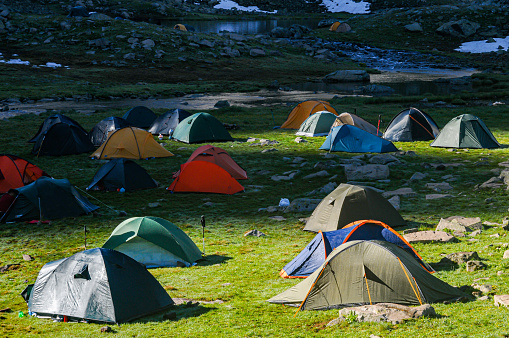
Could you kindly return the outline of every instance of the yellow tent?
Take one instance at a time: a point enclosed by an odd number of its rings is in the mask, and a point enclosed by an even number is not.
[[[335,22],[330,26],[329,30],[333,32],[347,32],[351,31],[351,26],[346,23]]]
[[[332,113],[338,115],[335,109],[326,101],[309,100],[300,103],[292,109],[287,119],[280,128],[293,129],[299,129],[301,124],[311,115],[317,112],[322,111],[327,111]]]
[[[186,29],[185,25],[181,24],[177,24],[174,26],[174,30],[175,29],[183,31],[187,31],[187,27]]]
[[[142,159],[154,157],[166,157],[173,156],[173,154],[160,145],[154,138],[152,134],[142,129],[134,127],[126,127],[109,133],[107,139],[91,156],[91,158],[102,159],[118,158],[137,159]]]

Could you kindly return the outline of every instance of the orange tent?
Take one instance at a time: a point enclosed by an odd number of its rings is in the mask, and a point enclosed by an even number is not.
[[[335,22],[330,26],[329,30],[333,32],[347,32],[351,31],[351,26],[346,23]]]
[[[209,193],[230,194],[234,194],[238,192],[244,191],[244,187],[237,182],[227,171],[216,164],[204,161],[192,161],[181,164],[179,174],[169,187],[166,189],[172,192],[194,192]]]
[[[186,163],[194,161],[204,161],[214,163],[224,169],[234,178],[238,180],[244,179],[248,179],[246,171],[239,166],[230,156],[224,149],[210,145],[203,145],[198,148],[194,151],[186,162]],[[173,176],[174,179],[178,176],[180,172],[176,172]]]
[[[326,111],[339,115],[336,111],[328,102],[324,101],[313,100],[309,100],[300,103],[292,109],[287,119],[280,128],[293,129],[299,129],[301,124],[311,115],[317,112],[322,111]]]
[[[33,182],[42,176],[50,176],[35,165],[17,156],[8,154],[4,154],[0,156],[0,193],[5,193],[9,191],[9,189],[14,189],[22,187]]]
[[[142,159],[156,157],[166,157],[173,156],[173,154],[160,145],[154,138],[152,134],[142,129],[134,127],[126,127],[109,133],[107,139],[91,156],[91,158],[102,159],[118,158],[137,159]]]

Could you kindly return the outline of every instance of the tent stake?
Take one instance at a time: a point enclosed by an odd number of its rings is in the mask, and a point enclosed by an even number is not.
[[[202,254],[205,256],[205,225],[205,216],[203,215],[202,214],[201,219],[202,232],[203,246],[203,250]]]

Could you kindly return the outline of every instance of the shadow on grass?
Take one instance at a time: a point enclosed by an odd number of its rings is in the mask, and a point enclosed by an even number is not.
[[[157,315],[147,316],[134,321],[134,323],[139,323],[162,322],[167,320],[174,321],[178,321],[186,318],[197,317],[210,311],[216,309],[209,307],[203,307],[202,305],[192,302],[187,303],[176,305],[169,307],[166,311],[158,313]]]
[[[232,257],[217,255],[207,255],[197,262],[197,266],[208,266],[216,264],[220,264],[229,260],[233,258]]]

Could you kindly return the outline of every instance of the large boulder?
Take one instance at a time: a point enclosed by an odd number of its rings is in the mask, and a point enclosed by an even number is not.
[[[410,307],[398,304],[388,303],[378,303],[380,304],[366,305],[355,307],[344,308],[339,311],[339,321],[345,320],[353,314],[356,315],[356,321],[361,322],[390,322],[393,324],[398,324],[406,320],[411,319],[419,318],[423,316],[435,316],[436,313],[433,307],[428,304],[424,304],[417,307]],[[328,326],[334,325],[336,321],[335,321],[328,324]]]
[[[475,252],[460,252],[448,254],[446,257],[442,258],[439,264],[462,264],[472,260],[480,260],[480,258],[477,253],[477,252],[473,251]]]
[[[470,21],[466,19],[460,19],[462,20],[448,22],[440,26],[436,31],[440,34],[448,36],[456,37],[461,38],[468,37],[476,33],[479,28],[482,27],[478,23]]]
[[[425,243],[440,242],[447,243],[454,242],[458,242],[457,238],[450,234],[442,231],[420,231],[406,234],[403,237],[410,243]]]
[[[345,172],[348,181],[378,180],[382,179],[386,179],[389,177],[390,173],[389,167],[387,165],[375,164],[370,164],[366,165],[360,166],[351,165],[345,166]]]
[[[352,82],[370,82],[370,75],[364,70],[339,70],[332,73],[326,75],[322,80],[324,82],[329,83]]]
[[[292,212],[312,212],[321,201],[321,199],[302,198],[298,198],[298,199],[293,200],[290,204],[284,211],[285,213]]]
[[[454,232],[458,232],[463,233],[468,232],[472,232],[476,230],[482,230],[483,226],[480,217],[471,218],[467,218],[460,216],[452,216],[450,217],[441,219],[436,229],[436,231],[450,230]]]

